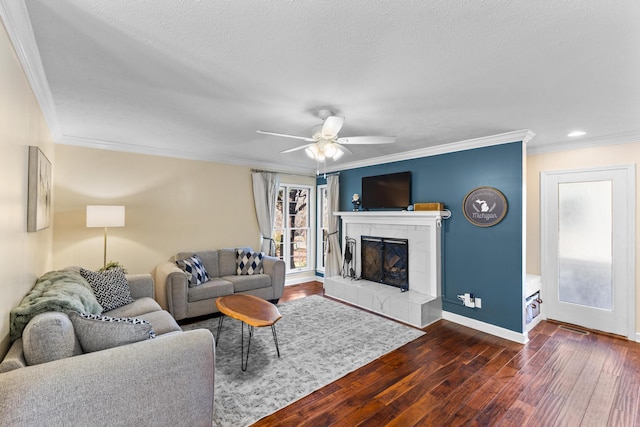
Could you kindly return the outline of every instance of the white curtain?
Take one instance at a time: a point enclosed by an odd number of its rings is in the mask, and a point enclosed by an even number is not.
[[[330,175],[327,179],[328,218],[328,241],[327,256],[325,268],[325,277],[337,276],[341,274],[341,262],[342,258],[339,237],[338,233],[339,229],[339,218],[333,214],[339,211],[339,175]]]
[[[252,174],[254,201],[259,228],[261,235],[261,251],[271,256],[275,256],[275,243],[272,238],[273,226],[275,218],[275,210],[280,181],[279,174],[268,172],[253,172]]]

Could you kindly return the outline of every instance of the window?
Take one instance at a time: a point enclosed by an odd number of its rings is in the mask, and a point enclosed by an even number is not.
[[[323,273],[325,269],[327,245],[328,228],[329,226],[327,190],[327,185],[321,185],[317,187],[317,219],[318,217],[316,235],[318,236],[318,240],[316,250],[316,270]]]
[[[314,250],[310,226],[312,218],[310,218],[310,206],[312,206],[311,193],[311,187],[282,184],[279,190],[276,206],[276,216],[274,226],[274,238],[276,246],[276,256],[285,261],[287,272],[294,272],[312,269]]]

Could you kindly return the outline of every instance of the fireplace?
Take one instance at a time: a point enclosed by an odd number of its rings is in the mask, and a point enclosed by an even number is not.
[[[382,283],[400,288],[403,292],[409,290],[409,280],[408,276],[409,268],[409,245],[407,239],[387,238],[371,236],[361,236],[361,278],[367,280]]]
[[[355,280],[341,275],[324,277],[325,294],[331,297],[382,315],[422,328],[442,317],[441,284],[440,278],[441,256],[442,219],[441,212],[431,211],[408,212],[404,211],[385,211],[355,212],[347,211],[334,214],[341,216],[342,235],[350,237],[355,243],[355,248],[352,252],[355,277],[362,277],[362,254],[362,236],[381,236],[394,241],[405,239],[408,243],[408,265],[411,270],[407,277],[409,290],[401,293],[398,288],[370,280]],[[343,240],[343,254],[347,242]]]

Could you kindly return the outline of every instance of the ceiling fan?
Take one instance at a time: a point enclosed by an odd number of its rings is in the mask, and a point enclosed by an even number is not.
[[[330,110],[322,109],[318,111],[318,115],[324,123],[313,127],[311,137],[299,136],[268,131],[258,130],[257,133],[302,140],[310,143],[282,151],[281,153],[288,153],[304,149],[307,155],[318,162],[326,162],[327,157],[337,161],[345,152],[352,153],[345,145],[352,144],[383,144],[395,142],[395,137],[385,136],[368,136],[338,137],[339,132],[343,126],[345,119],[344,117],[334,116]]]

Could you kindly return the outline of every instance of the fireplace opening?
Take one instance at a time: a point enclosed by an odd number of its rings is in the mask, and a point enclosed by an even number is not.
[[[409,286],[408,273],[408,239],[385,238],[370,236],[361,236],[361,265],[362,263],[361,275],[362,279],[368,280],[381,283],[400,288],[403,292],[408,290]]]

